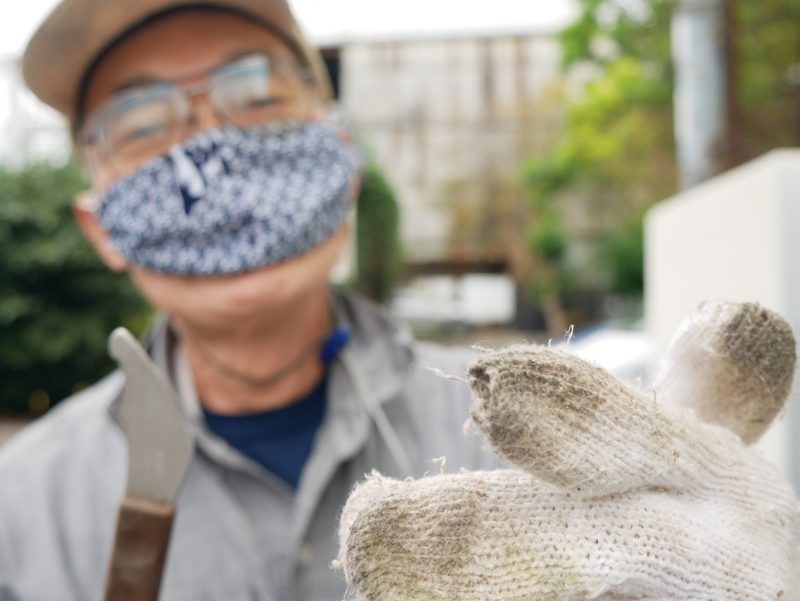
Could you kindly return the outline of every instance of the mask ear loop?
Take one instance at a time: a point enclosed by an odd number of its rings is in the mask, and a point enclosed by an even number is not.
[[[389,452],[403,477],[414,477],[415,473],[411,460],[398,435],[380,404],[375,401],[369,393],[358,366],[348,349],[344,348],[339,356],[349,376],[354,389],[355,395],[376,427],[379,435],[387,446]]]
[[[92,190],[87,190],[77,194],[74,201],[74,204],[78,209],[95,214],[99,210],[100,202],[98,195]]]
[[[76,148],[80,162],[87,174],[94,188],[80,193],[79,196],[93,197],[93,200],[87,198],[87,205],[77,205],[93,212],[98,210],[101,203],[102,194],[97,191],[98,183],[101,179],[111,183],[117,180],[121,175],[116,164],[111,157],[101,158],[100,153],[105,152],[98,147],[102,143],[96,140],[91,142],[78,142]],[[101,189],[110,187],[108,182],[100,185]]]

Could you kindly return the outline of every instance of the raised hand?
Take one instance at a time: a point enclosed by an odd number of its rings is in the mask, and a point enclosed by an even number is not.
[[[789,392],[794,372],[795,345],[791,330],[780,317],[753,304],[707,303],[678,331],[656,393],[638,392],[602,370],[556,348],[520,345],[484,355],[471,367],[469,380],[475,400],[471,416],[499,455],[521,469],[433,476],[414,481],[395,481],[374,474],[354,490],[341,516],[340,557],[354,599],[364,601],[683,600],[711,601],[787,599],[800,569],[797,552],[800,517],[792,488],[773,467],[742,443],[756,440],[780,410]],[[664,402],[664,397],[697,411],[706,421]]]

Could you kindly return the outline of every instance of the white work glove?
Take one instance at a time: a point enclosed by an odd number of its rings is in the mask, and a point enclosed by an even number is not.
[[[792,580],[798,575],[798,507],[791,487],[770,464],[744,445],[758,438],[780,410],[790,390],[795,364],[795,342],[790,328],[782,318],[754,304],[706,303],[682,328],[674,340],[657,394],[636,391],[601,369],[554,347],[518,346],[482,355],[470,368],[469,381],[475,400],[471,416],[500,456],[521,469],[459,473],[399,481],[372,475],[354,489],[340,517],[340,559],[349,587],[348,598],[369,601],[443,601],[644,600],[751,601],[789,599]],[[661,394],[694,408],[705,423],[691,412],[664,404]]]

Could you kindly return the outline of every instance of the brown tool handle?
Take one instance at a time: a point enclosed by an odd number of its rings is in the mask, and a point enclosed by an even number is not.
[[[169,540],[175,510],[174,505],[155,502],[147,499],[126,496],[121,503],[118,518],[115,542],[106,584],[104,601],[157,601]]]

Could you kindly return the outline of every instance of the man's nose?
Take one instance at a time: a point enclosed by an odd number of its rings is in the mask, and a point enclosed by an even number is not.
[[[213,106],[207,93],[190,96],[190,106],[191,116],[189,121],[191,133],[196,133],[207,130],[221,127],[222,124]]]

